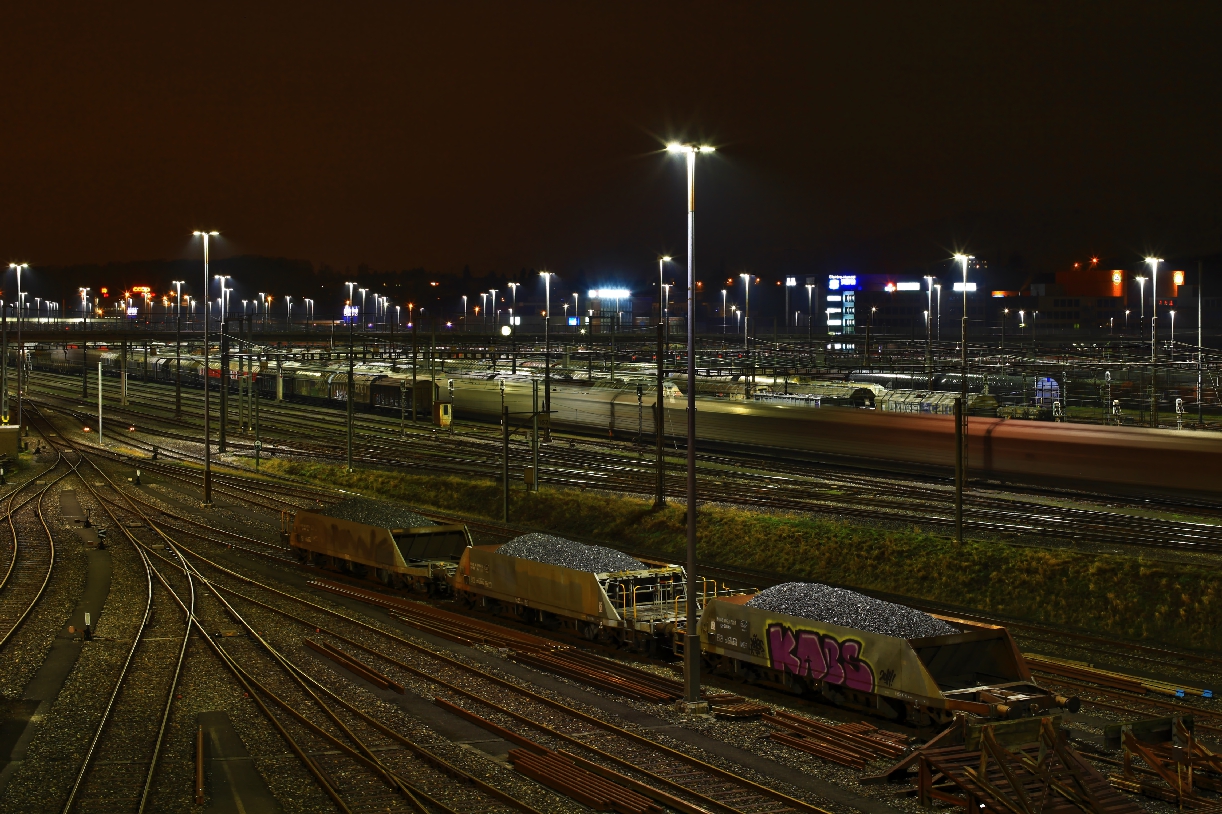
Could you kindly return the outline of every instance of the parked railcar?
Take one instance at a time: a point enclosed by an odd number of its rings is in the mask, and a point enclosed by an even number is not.
[[[592,641],[603,641],[646,652],[670,651],[676,632],[683,627],[686,608],[686,580],[683,568],[676,565],[612,573],[592,573],[497,553],[498,545],[466,548],[454,577],[454,595],[467,606],[556,629],[567,628]]]
[[[313,512],[297,511],[292,520],[289,543],[301,562],[364,579],[372,579],[386,587],[434,595],[448,595],[460,561],[472,543],[466,525],[436,525],[406,528],[382,528]]]
[[[806,696],[820,696],[833,703],[921,726],[949,723],[957,711],[988,718],[1031,717],[1051,708],[1077,709],[1076,699],[1060,697],[1035,684],[1024,659],[1005,628],[940,616],[960,633],[908,640],[750,607],[748,595],[712,598],[704,607],[699,625],[702,653],[707,667],[728,676]]]

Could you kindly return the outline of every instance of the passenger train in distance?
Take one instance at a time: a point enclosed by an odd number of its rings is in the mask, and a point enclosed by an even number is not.
[[[1065,487],[1149,497],[1215,499],[1222,496],[1222,435],[1215,433],[1007,419],[973,414],[968,423],[968,464],[971,478],[1044,487]],[[880,382],[864,382],[858,390],[874,398],[875,409],[811,408],[814,402],[759,401],[735,395],[734,381],[708,383],[729,397],[698,397],[698,441],[701,449],[815,461],[861,469],[945,477],[954,471],[954,421],[946,413],[948,394],[913,396],[882,389]],[[552,377],[551,425],[559,430],[626,439],[653,438],[656,382],[641,370],[628,369],[616,383],[600,377],[592,381]],[[499,423],[503,404],[516,414],[531,411],[532,387],[529,375],[486,372],[438,376],[438,395],[445,399],[453,383],[455,419]],[[266,363],[255,381],[264,397],[334,405],[347,404],[347,367],[286,363],[277,370]],[[399,412],[411,389],[411,374],[382,363],[360,365],[354,376],[354,405],[358,410]],[[667,381],[661,404],[666,438],[682,444],[687,430],[681,379]],[[80,375],[80,350],[34,350],[30,363],[36,368]],[[149,358],[148,377],[154,381],[174,382],[174,358],[159,356]],[[202,361],[183,357],[183,386],[201,386]],[[89,364],[99,360],[114,374],[121,365],[119,353],[90,351]],[[143,356],[134,352],[128,359],[129,376],[146,376]],[[990,412],[983,393],[972,394],[972,405],[987,405],[980,412]],[[220,377],[218,360],[211,360],[209,379]],[[877,409],[892,400],[900,410]],[[429,391],[424,368],[418,378]]]

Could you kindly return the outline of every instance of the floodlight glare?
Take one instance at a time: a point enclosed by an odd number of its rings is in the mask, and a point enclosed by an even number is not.
[[[501,332],[503,336],[508,336],[512,333],[512,328],[508,325],[501,326]]]

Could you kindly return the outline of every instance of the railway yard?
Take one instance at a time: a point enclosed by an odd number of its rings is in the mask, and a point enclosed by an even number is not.
[[[261,398],[256,417],[231,418],[211,472],[212,506],[203,502],[202,392],[184,387],[179,415],[173,385],[105,380],[103,447],[99,446],[96,389],[81,399],[81,377],[34,371],[24,392],[29,452],[0,492],[6,526],[0,576],[0,811],[705,812],[716,814],[915,811],[944,806],[1009,814],[1080,811],[1096,814],[1222,810],[1222,712],[1213,693],[1222,678],[1222,655],[1148,640],[1133,641],[949,603],[864,591],[870,602],[893,601],[953,632],[909,640],[867,631],[864,621],[810,629],[816,650],[804,652],[802,620],[750,608],[751,591],[787,582],[791,575],[702,560],[702,619],[703,705],[681,705],[682,571],[642,545],[615,545],[641,568],[563,578],[605,601],[567,613],[561,600],[518,593],[554,577],[556,566],[497,553],[495,547],[540,529],[525,512],[497,521],[497,506],[455,511],[377,503],[339,556],[340,507],[355,505],[350,490],[283,474],[281,463],[299,461],[343,467],[349,450],[343,413],[331,407]],[[998,545],[1123,555],[1215,572],[1222,543],[1222,509],[1200,496],[1134,496],[1007,485],[983,479],[967,490],[966,533]],[[767,514],[815,516],[873,528],[949,533],[954,523],[953,490],[943,478],[708,449],[698,454],[701,502]],[[518,485],[535,461],[529,422],[510,428],[464,420],[442,428],[377,411],[356,413],[350,451],[354,467],[431,476],[491,479],[504,469]],[[540,487],[650,498],[657,485],[652,437],[556,432],[538,453]],[[715,633],[736,612],[765,624],[771,659]],[[683,449],[670,443],[664,485],[671,502],[684,492]],[[461,526],[460,544],[443,554],[407,554]],[[333,537],[311,544],[304,524],[311,515],[328,518]],[[898,676],[880,668],[890,647],[907,666]],[[784,634],[798,655],[788,667],[775,653]],[[593,529],[574,543],[610,543]],[[379,510],[409,519],[382,522]]]

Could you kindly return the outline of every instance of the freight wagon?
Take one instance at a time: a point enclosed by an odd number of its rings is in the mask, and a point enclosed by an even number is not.
[[[499,554],[496,546],[478,546],[465,549],[454,578],[454,595],[469,608],[475,608],[556,629],[569,628],[589,641],[601,641],[650,653],[666,650],[686,616],[686,578],[682,567],[675,565],[611,573],[595,573]]]
[[[359,578],[377,581],[386,587],[434,595],[448,594],[460,560],[471,544],[470,535],[465,525],[434,525],[404,528],[383,528],[317,513],[298,510],[292,520],[289,544],[301,562]]]
[[[771,686],[796,694],[824,698],[829,702],[921,726],[950,723],[956,711],[988,718],[1031,717],[1056,706],[1077,711],[1077,700],[1055,695],[1035,684],[1023,657],[1005,628],[939,616],[961,632],[919,639],[903,639],[747,606],[750,596],[715,597],[706,604],[698,626],[704,660],[709,669],[750,683]]]

